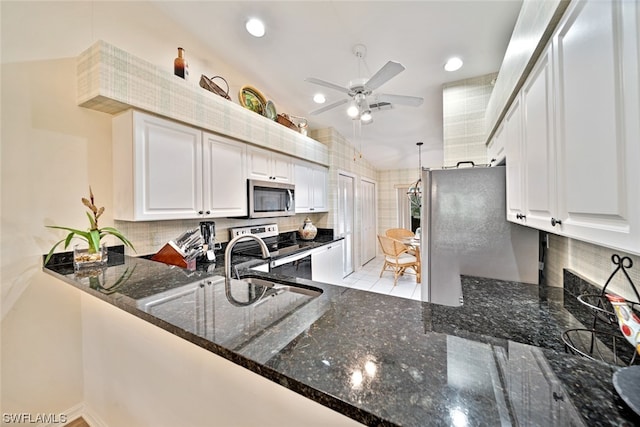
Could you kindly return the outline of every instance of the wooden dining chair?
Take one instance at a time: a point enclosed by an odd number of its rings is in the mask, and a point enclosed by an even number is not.
[[[389,237],[378,234],[378,238],[384,255],[384,264],[380,276],[381,278],[385,271],[393,271],[394,275],[394,287],[397,283],[398,277],[404,275],[409,268],[414,272],[409,274],[414,274],[418,277],[420,270],[420,261],[416,256],[409,253],[406,245],[399,241]]]
[[[394,228],[390,229],[387,229],[385,233],[386,236],[397,240],[401,240],[407,238],[411,238],[415,236],[415,234],[410,230],[402,228]]]
[[[415,237],[415,234],[410,230],[402,228],[392,228],[385,231],[386,236],[396,240],[403,241],[401,240]],[[416,252],[410,246],[406,245],[407,247],[408,253],[415,256]]]

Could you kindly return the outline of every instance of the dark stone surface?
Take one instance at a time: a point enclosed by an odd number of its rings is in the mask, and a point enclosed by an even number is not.
[[[92,277],[75,274],[71,265],[53,264],[44,269],[47,273],[313,400],[368,425],[436,426],[443,425],[564,425],[640,425],[640,419],[618,396],[611,381],[617,366],[569,355],[564,350],[561,334],[567,328],[584,327],[571,311],[574,296],[560,289],[463,276],[464,307],[448,307],[304,280],[242,270],[248,276],[322,291],[321,296],[313,297],[293,292],[278,292],[259,286],[234,281],[227,289],[221,277],[221,256],[214,268],[189,271],[140,258],[109,254],[110,266]],[[246,268],[256,261],[234,256],[234,263]],[[255,319],[251,325],[241,323],[246,316]]]

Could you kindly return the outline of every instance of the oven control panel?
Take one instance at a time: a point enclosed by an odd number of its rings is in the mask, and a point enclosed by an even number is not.
[[[257,225],[242,227],[230,228],[230,239],[246,234],[252,234],[256,235],[261,238],[273,237],[279,235],[278,224],[266,224],[262,225]]]

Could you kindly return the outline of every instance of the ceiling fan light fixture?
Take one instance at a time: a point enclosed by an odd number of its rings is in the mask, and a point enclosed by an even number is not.
[[[368,122],[372,120],[371,110],[365,110],[361,115],[360,119],[364,122]]]
[[[256,18],[250,18],[245,25],[246,30],[253,36],[258,38],[264,36],[265,32],[265,25],[260,19]]]
[[[353,103],[348,107],[347,112],[348,116],[352,118],[356,118],[359,114],[360,112],[358,106]]]
[[[455,71],[461,68],[463,64],[463,62],[461,58],[457,57],[453,57],[449,59],[448,59],[444,66],[444,70],[451,72]]]
[[[318,104],[322,104],[326,102],[326,99],[324,95],[320,93],[314,94],[313,101]]]

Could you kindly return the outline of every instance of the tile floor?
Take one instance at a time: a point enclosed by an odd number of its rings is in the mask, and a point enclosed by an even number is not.
[[[342,286],[354,288],[405,298],[417,300],[421,300],[421,285],[416,283],[416,276],[412,274],[406,274],[399,277],[395,288],[393,285],[393,271],[386,271],[380,278],[380,274],[384,260],[383,256],[378,256],[363,266],[363,268],[351,274],[343,279]]]

